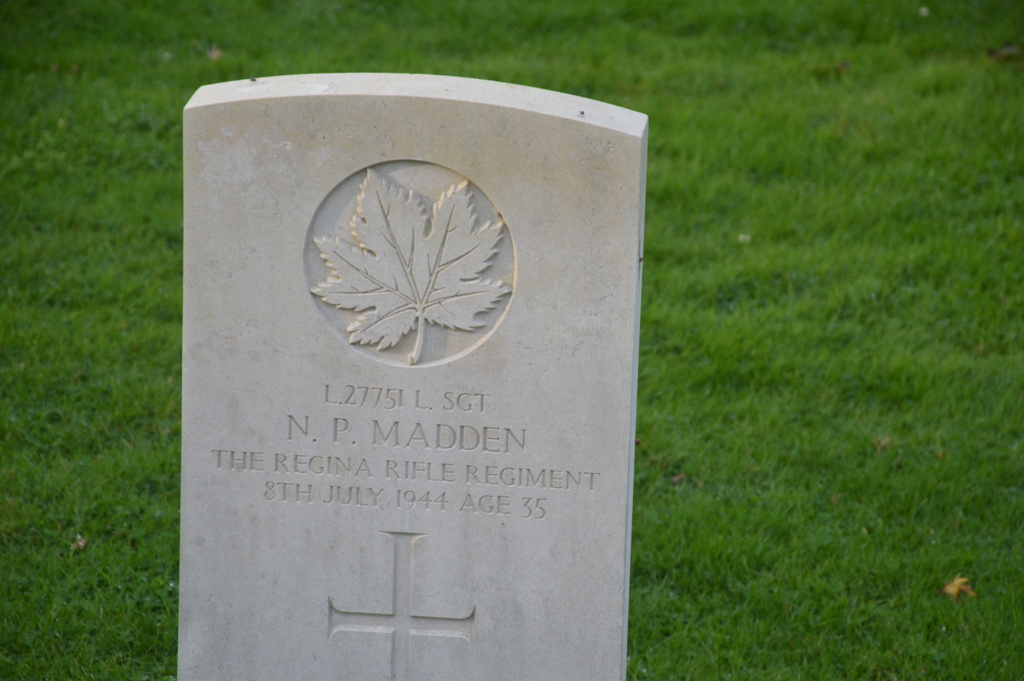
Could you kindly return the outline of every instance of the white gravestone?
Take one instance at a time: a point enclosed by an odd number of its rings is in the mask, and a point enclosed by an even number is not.
[[[184,109],[185,266],[179,678],[183,681],[285,679],[433,681],[594,681],[624,678],[647,118],[639,113],[581,98],[501,83],[433,76],[350,74],[257,79],[202,87]]]

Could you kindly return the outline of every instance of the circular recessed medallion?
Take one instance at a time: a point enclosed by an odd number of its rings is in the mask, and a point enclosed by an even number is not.
[[[345,179],[329,192],[318,208],[308,229],[304,255],[306,277],[313,299],[324,321],[350,347],[379,361],[396,365],[429,366],[459,358],[479,346],[495,331],[507,312],[515,286],[515,253],[511,233],[499,210],[475,184],[448,168],[420,161],[393,161],[364,168]]]

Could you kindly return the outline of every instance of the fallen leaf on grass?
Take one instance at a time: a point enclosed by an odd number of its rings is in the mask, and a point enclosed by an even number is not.
[[[987,55],[996,61],[1007,61],[1020,58],[1021,54],[1021,50],[1019,44],[1015,43],[1009,43],[1000,48],[991,48],[987,50]]]
[[[84,549],[87,542],[79,533],[76,538],[71,547],[71,551],[79,551]]]
[[[881,453],[885,451],[890,445],[892,441],[889,435],[883,434],[873,440],[873,444],[876,450],[876,453]]]
[[[845,60],[836,63],[828,64],[815,64],[811,66],[811,72],[814,77],[821,79],[830,77],[834,78],[838,78],[851,68],[851,62]]]
[[[671,482],[672,485],[676,485],[682,482],[686,479],[686,473],[682,472],[672,477]]]
[[[967,584],[969,578],[958,575],[954,580],[944,585],[940,592],[949,595],[955,602],[960,602],[960,594],[966,594],[972,597],[977,597],[975,591]]]

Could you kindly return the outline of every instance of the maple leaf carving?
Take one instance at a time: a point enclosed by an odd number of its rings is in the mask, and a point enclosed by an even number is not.
[[[963,593],[975,598],[977,595],[970,585],[968,585],[969,578],[958,575],[954,580],[944,585],[940,593],[945,593],[958,602],[960,601],[960,594]]]
[[[493,309],[512,288],[503,281],[484,278],[502,238],[504,223],[499,220],[479,224],[468,181],[448,187],[430,208],[422,197],[368,169],[356,200],[356,209],[349,223],[349,239],[338,233],[313,239],[331,274],[310,291],[335,307],[358,312],[357,319],[346,328],[351,343],[374,345],[379,351],[394,347],[411,331],[416,333],[415,345],[406,359],[411,366],[419,361],[423,346],[424,327],[428,323],[449,329],[473,331],[484,325],[475,315]]]

